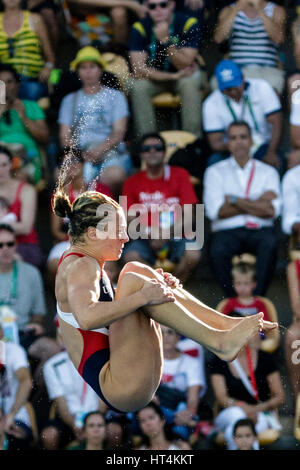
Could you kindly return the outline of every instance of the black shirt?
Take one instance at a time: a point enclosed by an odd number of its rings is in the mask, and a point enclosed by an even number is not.
[[[227,389],[228,395],[234,399],[245,402],[249,404],[256,404],[257,402],[255,399],[247,390],[240,379],[232,375],[227,362],[220,360],[216,355],[213,360],[208,364],[208,368],[210,375],[218,374],[224,376]],[[267,380],[267,377],[274,372],[279,370],[276,365],[275,360],[273,355],[260,350],[259,349],[257,363],[255,371],[255,375],[259,398],[263,402],[270,399],[270,391]]]
[[[148,52],[148,58],[147,62],[149,66],[153,67],[160,70],[171,71],[176,70],[170,62],[167,56],[166,49],[156,38],[153,32],[153,22],[149,15],[146,18],[133,24],[131,31],[130,42],[130,51]],[[193,48],[198,49],[200,40],[200,30],[198,20],[195,18],[182,13],[175,12],[169,28],[169,34],[170,42],[180,48]]]

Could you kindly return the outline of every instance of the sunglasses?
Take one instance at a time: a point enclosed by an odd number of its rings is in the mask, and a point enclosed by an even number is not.
[[[13,38],[7,38],[8,49],[9,57],[12,58],[15,56],[15,39]]]
[[[164,146],[160,144],[155,144],[157,145],[145,145],[141,147],[141,151],[142,153],[146,152],[150,152],[151,149],[153,149],[157,151],[164,151]]]
[[[163,2],[155,3],[149,3],[148,6],[149,9],[152,10],[156,9],[159,5],[160,8],[165,8],[167,7],[169,2],[167,1],[161,1]]]
[[[4,246],[11,247],[15,246],[15,241],[10,241],[12,242],[0,242],[0,248],[1,250]]]

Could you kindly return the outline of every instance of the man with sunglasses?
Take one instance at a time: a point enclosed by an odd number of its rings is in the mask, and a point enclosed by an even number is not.
[[[16,238],[14,230],[10,225],[0,224],[0,316],[5,308],[9,308],[16,315],[20,340],[23,345],[28,347],[39,337],[45,333],[43,325],[43,319],[46,313],[43,284],[41,276],[37,268],[22,261],[16,259]]]
[[[126,180],[123,189],[123,196],[127,196],[127,210],[134,209],[135,204],[141,205],[139,211],[140,229],[139,238],[131,240],[124,248],[124,262],[139,261],[154,267],[156,260],[165,256],[171,263],[168,268],[164,266],[166,270],[174,269],[173,274],[183,282],[187,280],[199,262],[200,256],[200,251],[198,246],[191,250],[186,249],[185,229],[192,223],[188,219],[189,215],[181,211],[181,219],[176,211],[171,209],[175,204],[178,210],[185,205],[194,206],[198,201],[188,173],[185,169],[165,164],[165,154],[166,148],[164,139],[157,133],[148,133],[142,137],[140,147],[140,156],[146,170],[138,172]],[[132,237],[131,222],[136,219],[137,214],[132,215],[128,212],[128,235]],[[182,237],[176,237],[180,231]],[[166,229],[165,234],[162,229]],[[157,237],[156,229],[159,233]]]
[[[175,11],[175,2],[171,0],[146,0],[145,4],[149,10],[146,18],[135,23],[132,28],[130,40],[130,60],[134,76],[131,88],[131,96],[136,135],[139,137],[145,133],[156,130],[156,122],[155,113],[152,103],[152,98],[161,92],[170,91],[181,96],[181,105],[182,128],[197,135],[201,135],[201,93],[202,75],[196,61],[200,39],[200,27],[197,19],[180,12]]]

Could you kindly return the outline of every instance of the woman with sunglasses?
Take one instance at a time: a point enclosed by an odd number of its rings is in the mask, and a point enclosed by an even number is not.
[[[157,322],[168,326],[204,345],[224,360],[232,360],[250,337],[258,333],[260,329],[276,329],[276,324],[264,322],[261,314],[236,320],[225,316],[209,308],[182,288],[177,279],[170,275],[136,262],[127,263],[120,273],[115,296],[104,269],[105,262],[120,259],[125,244],[128,240],[126,219],[121,206],[112,199],[100,193],[89,191],[82,194],[71,204],[65,190],[65,173],[62,167],[53,202],[53,211],[60,217],[68,217],[71,246],[63,255],[58,266],[55,289],[58,316],[63,342],[75,367],[87,383],[91,386],[106,405],[118,412],[136,411],[146,405],[152,398],[161,380],[162,364],[162,341],[160,328]]]
[[[0,15],[0,62],[12,65],[21,77],[20,97],[24,99],[37,100],[42,97],[47,95],[47,84],[51,70],[54,66],[55,56],[50,43],[46,27],[41,16],[30,12],[26,9],[22,9],[22,0],[1,0],[0,7],[3,11]]]
[[[37,194],[35,188],[31,185],[15,178],[12,174],[12,169],[13,157],[10,151],[5,146],[0,146],[0,196],[5,198],[8,202],[10,212],[15,214],[17,218],[16,222],[9,223],[13,228],[17,236],[18,248],[18,252],[23,260],[40,268],[44,261],[44,257],[40,249],[38,237],[34,228],[37,206]]]

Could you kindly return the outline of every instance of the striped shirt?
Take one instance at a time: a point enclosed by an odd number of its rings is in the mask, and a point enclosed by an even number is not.
[[[44,61],[39,37],[37,35],[32,29],[30,25],[30,11],[24,11],[23,22],[20,29],[11,36],[8,36],[4,30],[3,25],[3,13],[0,14],[0,63],[10,64],[19,74],[29,77],[36,78],[44,66]]]
[[[242,67],[250,65],[257,65],[262,66],[277,67],[279,58],[278,53],[278,46],[271,40],[266,31],[262,21],[259,17],[252,19],[247,16],[243,11],[240,11],[235,18],[230,39],[230,58]],[[275,4],[271,2],[268,2],[264,9],[265,14],[270,18],[272,18],[274,12]]]

